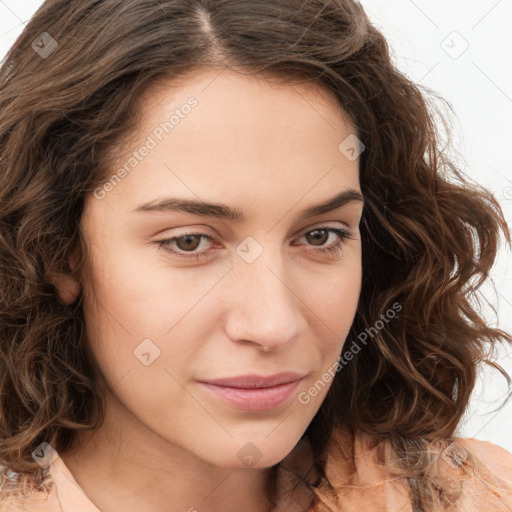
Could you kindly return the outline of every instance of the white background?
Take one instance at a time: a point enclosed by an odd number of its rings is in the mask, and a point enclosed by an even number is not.
[[[512,229],[512,0],[362,0],[362,4],[372,21],[388,38],[397,67],[414,81],[437,92],[449,102],[456,114],[453,118],[454,142],[463,170],[475,181],[491,189],[502,206],[507,221]],[[506,382],[497,372],[483,369],[466,416],[459,429],[459,436],[488,440],[512,452],[512,401],[499,411],[494,410],[505,396]],[[510,250],[502,243],[498,260],[491,274],[496,290],[490,284],[483,287],[488,305],[481,303],[488,324],[512,333],[512,278]],[[0,0],[0,54],[2,58],[23,29],[26,23],[43,2],[39,0]],[[508,347],[500,347],[496,360],[512,375],[512,350]]]

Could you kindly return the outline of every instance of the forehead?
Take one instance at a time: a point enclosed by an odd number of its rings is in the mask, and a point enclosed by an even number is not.
[[[135,139],[143,140],[148,134],[152,134],[158,145],[177,149],[188,144],[198,152],[204,147],[218,143],[219,152],[232,146],[243,144],[245,152],[252,147],[258,150],[260,159],[265,157],[258,149],[263,148],[268,152],[277,148],[298,152],[305,139],[312,142],[306,147],[311,150],[314,142],[320,151],[322,141],[331,147],[345,132],[356,133],[356,129],[333,93],[327,87],[311,81],[297,83],[284,83],[283,78],[270,75],[254,75],[222,69],[201,69],[174,79],[164,78],[149,88],[141,98],[137,106],[140,122],[136,129],[126,141],[131,147]]]
[[[345,122],[351,122],[333,91],[320,82],[307,78],[298,78],[292,79],[284,74],[265,72],[254,74],[245,70],[236,71],[223,68],[200,68],[176,77],[163,77],[154,83],[140,98],[139,107],[149,115],[151,109],[167,108],[192,95],[202,100],[203,105],[210,101],[212,105],[230,111],[230,105],[235,107],[249,104],[254,107],[275,108],[280,104],[283,109],[307,107],[314,109],[320,106],[322,110],[334,111],[337,118],[341,116]],[[236,104],[240,100],[243,104]]]
[[[328,89],[313,83],[288,84],[269,76],[264,77],[217,70],[203,70],[174,80],[164,79],[148,89],[137,106],[139,121],[135,131],[115,148],[115,164],[111,169],[112,174],[123,165],[129,171],[107,196],[108,202],[118,202],[120,208],[134,207],[144,201],[154,200],[164,193],[185,197],[218,200],[251,204],[260,194],[293,202],[312,190],[313,197],[332,198],[333,190],[358,189],[358,161],[350,161],[340,152],[339,145],[346,138],[357,133],[335,97]]]

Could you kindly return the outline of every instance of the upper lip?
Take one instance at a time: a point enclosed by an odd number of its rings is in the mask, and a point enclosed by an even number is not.
[[[222,386],[240,388],[266,388],[293,382],[302,379],[305,375],[293,372],[285,372],[268,376],[262,376],[253,374],[210,380],[200,382]]]

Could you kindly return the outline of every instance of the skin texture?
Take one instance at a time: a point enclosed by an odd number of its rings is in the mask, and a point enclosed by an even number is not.
[[[350,161],[337,147],[355,129],[343,119],[335,97],[317,85],[285,85],[230,71],[203,70],[183,78],[154,85],[141,104],[142,114],[137,133],[117,149],[119,168],[173,112],[193,96],[199,104],[159,141],[135,167],[100,199],[91,194],[86,199],[81,225],[90,256],[80,283],[64,278],[59,289],[62,299],[70,302],[83,286],[83,306],[89,340],[106,382],[107,413],[104,424],[94,433],[80,433],[74,450],[59,454],[89,497],[103,511],[186,511],[194,507],[201,512],[269,509],[263,490],[268,468],[282,460],[296,445],[322,403],[332,380],[306,404],[299,403],[297,394],[308,390],[337,360],[355,315],[361,286],[361,247],[359,227],[363,203],[356,201],[330,212],[298,221],[299,212],[350,188],[359,191],[358,160]],[[206,391],[196,380],[255,374],[267,376],[284,371],[296,371],[306,375],[288,405],[273,410],[251,413],[224,403]],[[239,222],[176,212],[135,212],[137,206],[168,196],[222,203],[241,210],[247,219]],[[214,238],[188,240],[189,252],[204,252],[207,257],[180,259],[159,246],[156,241],[189,233],[202,233]],[[342,240],[341,255],[324,254],[320,249],[336,244],[337,234],[304,235],[324,226],[349,230],[354,239]],[[144,339],[151,339],[161,352],[147,367],[133,353]],[[236,250],[248,236],[264,251],[250,264]],[[244,447],[256,456],[250,468],[238,454]],[[188,243],[182,239],[166,246],[184,254]]]

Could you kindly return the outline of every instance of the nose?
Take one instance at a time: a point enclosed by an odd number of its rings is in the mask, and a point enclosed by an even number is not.
[[[256,260],[250,264],[243,261],[237,262],[228,285],[230,289],[229,296],[232,297],[227,306],[228,310],[226,326],[226,335],[235,342],[253,343],[266,351],[274,351],[283,349],[296,341],[306,328],[307,322],[300,311],[305,307],[302,296],[296,292],[289,272],[287,272],[279,257],[267,250]]]

